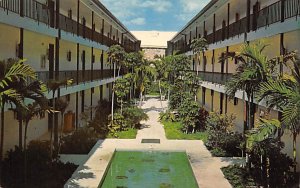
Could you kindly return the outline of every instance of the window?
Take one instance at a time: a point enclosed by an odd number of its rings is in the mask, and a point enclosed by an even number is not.
[[[234,104],[235,106],[238,105],[238,98],[235,97],[234,100]]]

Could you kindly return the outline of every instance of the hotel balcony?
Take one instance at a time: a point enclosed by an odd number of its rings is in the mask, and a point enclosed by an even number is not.
[[[220,29],[216,30],[216,26],[213,27],[213,29],[209,28],[204,29],[205,31],[202,36],[206,39],[209,45],[217,44],[218,43],[222,43],[229,39],[232,39],[236,37],[242,36],[243,40],[242,42],[249,40],[250,39],[246,37],[252,32],[258,32],[259,29],[264,28],[268,29],[271,26],[280,23],[284,23],[294,17],[296,22],[299,15],[300,17],[300,0],[287,0],[283,1],[278,1],[261,9],[260,10],[242,18],[226,26],[226,24],[223,24]],[[171,48],[175,51],[179,51],[179,53],[185,53],[191,51],[190,46],[192,38],[190,33],[189,41],[187,35],[183,33],[188,31],[181,31],[183,32],[177,35],[177,41],[175,37],[169,45],[169,48]],[[196,30],[196,34],[194,38],[201,36],[200,32]],[[211,33],[207,33],[208,29],[210,29]],[[276,31],[277,33],[280,31]]]
[[[122,45],[127,52],[135,51],[139,49],[139,41],[132,41],[124,37],[123,40],[123,32],[121,42],[118,37],[116,38],[111,36],[106,36],[102,28],[101,32],[96,31],[95,24],[89,24],[93,27],[89,27],[86,23],[83,24],[78,21],[74,20],[72,16],[66,16],[61,13],[54,10],[54,6],[46,5],[39,2],[35,0],[0,0],[0,9],[4,10],[9,17],[11,12],[12,13],[18,14],[22,17],[30,18],[39,24],[42,23],[49,27],[61,30],[83,38],[100,44],[109,47],[113,45],[118,44]]]

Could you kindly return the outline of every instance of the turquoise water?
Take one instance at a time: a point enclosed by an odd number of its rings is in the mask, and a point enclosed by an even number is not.
[[[99,187],[104,188],[198,188],[194,175],[185,152],[170,152],[144,151],[146,152],[138,151],[116,151],[114,156],[109,167],[105,178],[102,183]]]

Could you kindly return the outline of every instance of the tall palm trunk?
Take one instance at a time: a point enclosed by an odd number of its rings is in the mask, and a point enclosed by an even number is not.
[[[142,105],[142,100],[143,94],[141,90],[140,92],[140,102],[139,106],[141,109]]]
[[[246,109],[247,113],[246,126],[247,124],[246,128],[247,127],[246,129],[248,130],[252,127],[250,127],[251,111],[251,95],[252,94],[248,93],[247,94],[248,101]],[[250,170],[251,166],[250,157],[249,159],[249,154],[250,153],[246,152],[246,164],[249,170]]]
[[[61,147],[63,134],[64,125],[64,121],[63,117],[64,119],[63,115],[64,117],[64,113],[62,110],[61,115],[61,126],[60,137],[59,142],[58,153],[59,155]]]
[[[296,144],[297,134],[295,131],[293,134],[293,155],[294,169],[295,174],[297,171],[297,164],[296,166],[297,162],[297,157],[296,159],[297,155]]]
[[[2,104],[1,111],[1,136],[0,151],[0,162],[2,161],[3,155],[4,138],[4,125],[5,127],[4,122],[4,104]],[[4,96],[2,99],[3,102],[4,98]]]
[[[25,124],[24,139],[24,148],[23,146],[24,150],[24,183],[26,187],[27,181],[27,142],[26,144],[27,140],[27,131],[29,122],[27,120]]]
[[[53,154],[53,138],[54,124],[54,114],[51,114],[51,120],[52,118],[51,122],[51,126],[50,139],[50,155],[52,158]],[[53,90],[52,99],[52,106],[54,109],[55,110],[54,94],[54,92]]]
[[[23,125],[22,116],[21,114],[18,121],[19,123],[19,146],[21,150],[23,147],[23,141],[22,143],[23,139]]]
[[[113,124],[114,116],[114,81],[112,84],[113,84],[112,87],[112,96],[111,111],[111,120]],[[113,63],[114,67],[113,65],[114,73],[114,80],[115,82],[116,76],[116,63],[115,62]]]
[[[158,81],[160,94],[160,98],[161,108],[163,108],[162,99],[163,101],[162,97],[162,94],[161,83],[159,79]]]

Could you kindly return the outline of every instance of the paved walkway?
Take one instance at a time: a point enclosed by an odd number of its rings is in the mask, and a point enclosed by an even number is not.
[[[174,140],[166,140],[165,133],[162,124],[158,123],[159,112],[162,111],[162,104],[165,108],[167,104],[165,101],[161,103],[158,99],[152,98],[143,103],[142,108],[146,111],[149,116],[149,120],[143,123],[142,129],[138,131],[136,139],[130,140],[111,139],[101,140],[97,143],[89,154],[89,158],[85,164],[81,165],[66,184],[65,188],[78,187],[86,187],[97,188],[103,176],[111,158],[115,150],[165,150],[174,151],[178,150],[187,151],[194,174],[200,188],[214,188],[218,187],[223,188],[228,188],[232,187],[224,177],[220,169],[222,167],[231,164],[232,160],[228,158],[220,158],[212,157],[211,155],[204,145],[202,141]],[[145,144],[141,143],[141,139],[160,139],[160,144]]]

